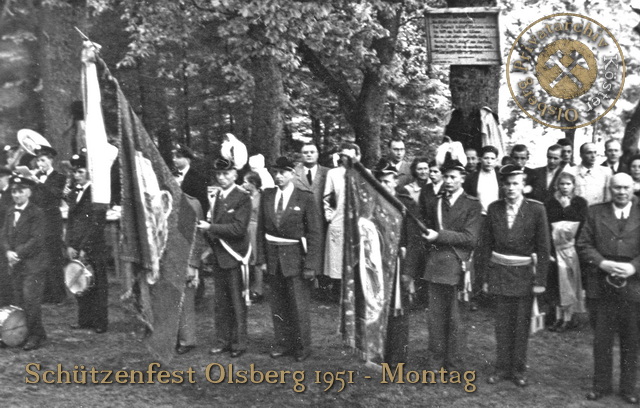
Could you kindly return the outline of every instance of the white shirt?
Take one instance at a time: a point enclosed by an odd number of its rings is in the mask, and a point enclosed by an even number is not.
[[[82,186],[82,190],[79,191],[76,198],[76,203],[79,203],[86,190],[91,184],[91,182],[87,182],[86,184]]]
[[[551,183],[556,173],[559,171],[560,167],[558,167],[555,169],[550,171],[547,166],[546,171],[546,184],[547,188],[550,188],[551,187]]]
[[[231,192],[236,186],[236,184],[235,183],[225,190],[220,190],[220,195],[222,199],[226,199]]]
[[[630,201],[625,207],[621,208],[616,207],[612,202],[612,204],[615,216],[618,219],[623,219],[621,218],[628,219],[629,217],[630,212],[632,205],[632,201]]]
[[[181,173],[175,177],[176,181],[181,185],[187,172],[189,171],[190,167],[191,166],[187,164],[184,169],[180,170],[177,170]]]
[[[441,230],[445,229],[443,225],[442,210],[443,212],[444,199],[439,199],[440,204],[438,207],[438,222]],[[453,206],[457,200],[462,194],[465,191],[461,188],[460,188],[449,197],[450,206],[453,207]]]
[[[278,188],[276,194],[274,205],[274,208],[277,213],[278,207],[278,203],[281,196],[283,199],[282,207],[284,211],[286,208],[289,200],[294,190],[294,186],[292,182],[291,182],[283,189]]]
[[[602,203],[610,200],[609,183],[612,176],[612,172],[610,168],[605,166],[595,165],[590,169],[581,164],[564,170],[568,173],[573,174],[576,178],[575,194],[586,199],[589,205]]]
[[[44,172],[46,174],[38,176],[39,181],[43,183],[46,182],[46,181],[48,177],[53,171],[54,170],[52,166],[48,171]]]
[[[493,202],[499,199],[499,187],[497,178],[494,170],[490,172],[486,172],[480,169],[478,177],[477,194],[483,209],[481,213],[486,214],[488,206]]]
[[[14,226],[16,225],[21,215],[21,212],[25,209],[28,204],[28,200],[26,203],[21,206],[14,206],[14,209],[20,211],[15,211],[14,214]]]

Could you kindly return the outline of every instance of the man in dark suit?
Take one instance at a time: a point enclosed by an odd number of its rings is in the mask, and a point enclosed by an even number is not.
[[[612,170],[612,174],[623,173],[629,174],[629,169],[627,164],[620,162],[620,159],[622,155],[622,147],[620,141],[617,139],[610,139],[605,142],[605,154],[607,158],[600,166],[608,167]]]
[[[500,170],[505,198],[490,204],[481,232],[481,237],[476,258],[476,268],[484,270],[480,275],[484,281],[484,289],[495,296],[496,304],[495,318],[497,349],[497,359],[494,372],[488,377],[488,383],[493,384],[504,378],[511,378],[516,385],[525,387],[528,383],[526,376],[527,350],[533,299],[534,295],[544,293],[550,254],[550,239],[545,208],[540,202],[523,198],[524,176],[519,166],[507,165]],[[532,254],[536,255],[537,263]]]
[[[214,166],[216,180],[220,188],[214,199],[211,223],[200,221],[197,228],[204,232],[212,250],[214,286],[214,306],[216,339],[210,353],[215,355],[229,350],[232,357],[238,357],[245,353],[247,346],[247,307],[242,296],[243,287],[242,266],[248,264],[249,238],[247,233],[252,207],[250,194],[235,184],[238,174],[232,161],[220,158],[215,161]]]
[[[530,156],[527,146],[523,144],[517,144],[513,146],[511,151],[510,156],[513,161],[513,163],[522,168],[523,172],[525,176],[525,188],[524,193],[525,197],[529,198],[533,198],[531,195],[533,189],[534,175],[534,170],[526,166],[527,163]]]
[[[400,188],[411,182],[413,178],[410,167],[410,163],[405,160],[406,150],[404,141],[400,139],[390,140],[388,144],[388,153],[386,159],[381,159],[394,166],[394,167],[398,173],[398,188]],[[381,161],[377,166],[384,165]]]
[[[580,235],[576,246],[580,259],[588,297],[590,310],[595,322],[594,346],[593,350],[595,363],[592,391],[587,395],[587,399],[596,400],[612,392],[612,357],[614,338],[617,332],[620,342],[620,394],[627,403],[635,404],[639,402],[636,387],[639,340],[640,333],[638,323],[640,305],[638,295],[634,297],[623,286],[636,287],[640,285],[638,271],[640,267],[640,208],[636,199],[633,195],[633,179],[625,173],[618,173],[611,178],[610,190],[613,197],[612,201],[591,206],[587,220]]]
[[[258,262],[269,275],[270,294],[269,298],[272,311],[276,343],[270,354],[273,359],[292,354],[298,362],[305,360],[311,352],[311,334],[309,306],[311,282],[320,271],[321,254],[320,249],[320,230],[318,210],[311,193],[296,188],[293,183],[295,164],[285,157],[279,157],[272,168],[275,182],[277,187],[265,190],[260,205],[257,230],[258,254]]]
[[[87,168],[87,163],[85,155],[73,155],[70,162],[74,170],[74,189],[66,196],[69,206],[66,238],[67,242],[67,256],[71,259],[77,259],[84,264],[92,266],[94,275],[94,285],[77,298],[78,306],[78,318],[77,323],[72,325],[72,329],[91,329],[98,333],[103,333],[107,331],[108,323],[108,280],[106,263],[109,255],[106,246],[104,233],[106,222],[106,205],[92,203],[92,187]]]
[[[561,158],[562,147],[559,145],[551,145],[547,151],[547,165],[534,169],[532,173],[532,193],[529,197],[544,203],[548,199],[552,197],[555,192],[555,185],[558,175],[563,171],[563,164]]]
[[[0,167],[0,228],[3,226],[6,215],[13,205],[13,201],[9,187],[9,181],[12,174],[11,170],[6,167]],[[12,294],[11,285],[6,282],[10,282],[9,267],[5,256],[0,256],[0,307],[7,306],[12,304]]]
[[[459,368],[461,364],[461,354],[465,339],[461,313],[465,310],[460,304],[458,293],[464,283],[464,273],[463,266],[476,246],[481,225],[481,205],[478,199],[467,195],[462,188],[466,173],[464,166],[457,160],[451,160],[443,164],[443,195],[428,200],[421,209],[423,221],[428,229],[428,234],[423,236],[429,244],[423,278],[429,282],[429,304],[428,315],[430,363],[434,368],[447,367],[450,371]]]
[[[197,199],[200,203],[205,218],[210,206],[207,190],[207,181],[205,177],[191,167],[194,156],[192,150],[185,146],[177,145],[172,152],[173,156],[173,163],[176,169],[174,174],[176,179],[180,185],[183,192]]]
[[[45,218],[44,233],[47,244],[44,249],[47,253],[49,260],[45,278],[44,303],[61,303],[66,297],[66,293],[63,274],[64,260],[63,223],[60,208],[63,197],[63,192],[66,182],[66,177],[53,168],[53,161],[57,154],[56,150],[47,146],[41,146],[36,152],[38,172],[35,177],[36,183],[33,198],[34,203],[43,211]]]
[[[486,145],[480,151],[480,170],[470,175],[466,179],[463,188],[468,195],[479,198],[483,208],[483,213],[485,213],[490,203],[500,198],[501,194],[499,184],[499,176],[496,169],[498,154],[498,149],[490,145]]]
[[[0,244],[10,266],[11,282],[14,304],[24,309],[27,319],[28,335],[27,342],[23,345],[23,350],[33,350],[39,348],[46,339],[46,334],[42,321],[41,305],[44,287],[44,281],[45,273],[48,262],[44,229],[45,221],[43,212],[30,200],[35,181],[19,176],[13,176],[10,181],[11,185],[10,189],[14,204],[7,213],[0,238]]]

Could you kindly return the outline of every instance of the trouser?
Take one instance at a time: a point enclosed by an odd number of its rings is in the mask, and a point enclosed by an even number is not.
[[[194,346],[196,343],[196,320],[195,299],[197,288],[188,286],[184,290],[184,295],[179,324],[178,341],[181,346]]]
[[[87,262],[94,268],[94,286],[81,295],[76,297],[78,305],[78,325],[85,327],[90,327],[98,329],[107,329],[108,325],[108,280],[107,269],[104,261],[90,261]]]
[[[14,304],[13,295],[13,291],[11,281],[11,277],[9,273],[9,267],[7,261],[6,256],[0,254],[0,307],[2,307]]]
[[[516,374],[523,374],[526,370],[528,338],[529,338],[533,296],[531,295],[517,297],[497,295],[495,309],[495,322],[497,354],[496,369]]]
[[[271,307],[274,327],[276,345],[290,350],[304,350],[311,347],[311,336],[309,302],[311,285],[309,281],[302,278],[301,274],[294,276],[284,277],[279,264],[275,275],[269,275],[269,284],[270,290],[269,299]]]
[[[430,282],[428,287],[429,297],[428,322],[429,336],[429,350],[431,363],[436,364],[437,368],[449,366],[456,366],[461,364],[461,355],[462,347],[466,342],[466,334],[462,322],[462,318],[465,313],[457,297],[458,287],[454,285],[441,284]]]
[[[24,265],[19,264],[13,269],[11,277],[13,290],[13,299],[16,305],[24,309],[26,316],[29,337],[46,337],[46,333],[43,324],[41,307],[44,288],[44,278],[45,274],[42,269],[29,271]]]
[[[214,309],[216,336],[216,343],[226,347],[230,347],[234,350],[245,350],[247,346],[247,307],[242,296],[243,285],[242,282],[242,274],[240,266],[228,269],[214,268]]]
[[[64,280],[64,268],[65,260],[63,250],[64,246],[61,235],[49,235],[47,238],[47,244],[44,249],[47,254],[48,262],[45,273],[44,292],[43,300],[47,303],[58,303],[63,302],[67,295]]]
[[[629,395],[635,394],[637,374],[638,350],[639,345],[638,312],[640,304],[616,298],[603,298],[591,303],[595,317],[595,328],[593,352],[594,356],[594,390],[603,393],[609,393],[612,389],[612,374],[614,338],[617,332],[620,342],[620,392]]]

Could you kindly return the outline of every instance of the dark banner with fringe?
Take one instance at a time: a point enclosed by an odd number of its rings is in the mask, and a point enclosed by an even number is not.
[[[400,242],[403,225],[403,205],[386,192],[367,170],[359,163],[354,163],[346,170],[345,231],[345,242],[342,303],[341,330],[345,343],[356,350],[361,357],[368,362],[379,364],[386,361],[387,337],[388,322],[393,312],[392,301],[397,297],[393,295],[399,277],[398,262]]]

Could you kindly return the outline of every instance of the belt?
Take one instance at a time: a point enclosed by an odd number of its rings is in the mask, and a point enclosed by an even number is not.
[[[300,240],[278,237],[265,233],[265,237],[268,242],[275,245],[292,245],[299,244]]]
[[[491,261],[497,264],[507,266],[525,266],[532,265],[534,262],[531,256],[527,256],[509,255],[498,253],[492,250]]]

